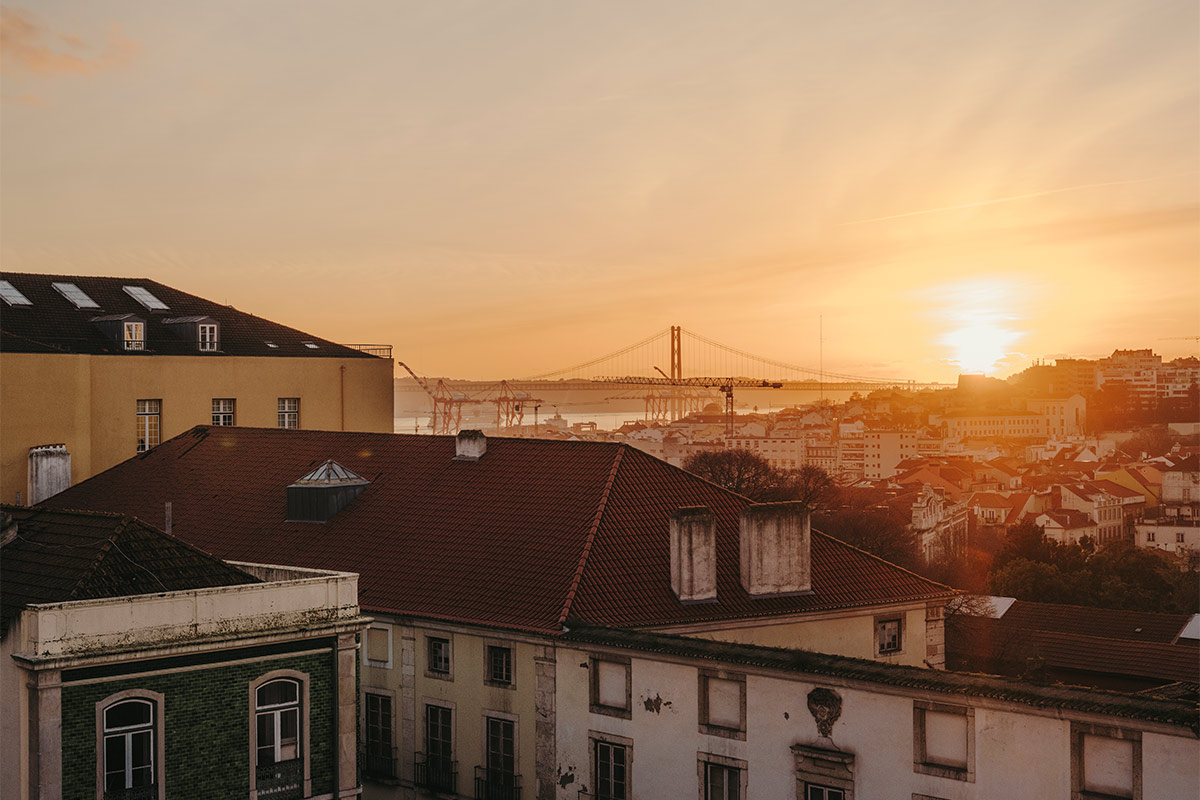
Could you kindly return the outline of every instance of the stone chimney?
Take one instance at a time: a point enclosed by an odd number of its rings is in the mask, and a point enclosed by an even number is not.
[[[685,507],[678,510],[670,516],[670,557],[671,585],[674,592],[682,602],[716,600],[716,566],[715,539],[716,517],[709,509],[702,507]]]
[[[456,449],[455,460],[477,461],[486,453],[487,443],[485,435],[479,430],[461,430],[456,437]]]
[[[740,514],[740,555],[742,584],[751,595],[778,595],[811,592],[810,532],[811,524],[809,511],[801,501],[750,505]]]

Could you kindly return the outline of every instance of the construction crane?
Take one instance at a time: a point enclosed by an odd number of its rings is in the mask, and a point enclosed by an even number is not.
[[[523,423],[524,408],[528,405],[532,405],[536,411],[541,402],[541,398],[532,397],[526,392],[514,390],[507,381],[501,381],[497,388],[498,394],[492,401],[497,405],[496,428],[497,432],[510,431],[514,428],[520,429]]]
[[[715,388],[725,395],[725,425],[727,437],[733,435],[735,415],[734,411],[733,390],[737,388],[782,388],[782,382],[728,377],[691,377],[687,378],[677,377],[649,378],[633,376],[593,378],[593,382],[602,383],[649,386],[654,387],[668,386],[672,387]]]
[[[398,366],[402,366],[433,401],[433,409],[431,423],[431,429],[433,434],[456,434],[461,426],[462,406],[471,401],[467,394],[452,391],[440,378],[433,389],[405,363],[397,361]]]

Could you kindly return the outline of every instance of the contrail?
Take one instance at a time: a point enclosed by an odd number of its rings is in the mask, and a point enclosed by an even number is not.
[[[1088,189],[1144,183],[1187,174],[1197,174],[1197,170],[1144,178],[1077,185],[987,200],[902,213],[858,220],[843,223],[839,226],[851,226],[956,210],[968,209],[1029,199],[1055,194]]]

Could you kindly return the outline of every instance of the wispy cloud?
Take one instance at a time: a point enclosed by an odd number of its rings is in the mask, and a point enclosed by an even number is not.
[[[16,73],[44,76],[85,75],[121,68],[129,64],[141,49],[139,43],[123,35],[117,23],[110,25],[102,45],[91,45],[80,36],[50,31],[28,12],[20,9],[0,8],[0,56],[6,69]],[[68,50],[61,49],[64,44]]]

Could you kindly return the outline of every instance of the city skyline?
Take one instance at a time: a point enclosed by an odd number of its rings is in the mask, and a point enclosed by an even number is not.
[[[1196,353],[1200,247],[1198,12],[1193,2],[1029,3],[948,8],[932,3],[828,9],[765,3],[740,11],[662,6],[361,4],[336,16],[317,6],[49,2],[4,8],[3,260],[8,270],[100,275],[140,275],[344,342],[385,341],[426,374],[495,378],[537,374],[596,356],[674,323],[778,360],[817,367],[822,327],[826,370],[872,376],[948,381],[960,372],[1014,373],[1038,358],[1103,356],[1118,348],[1152,348],[1167,359]]]

